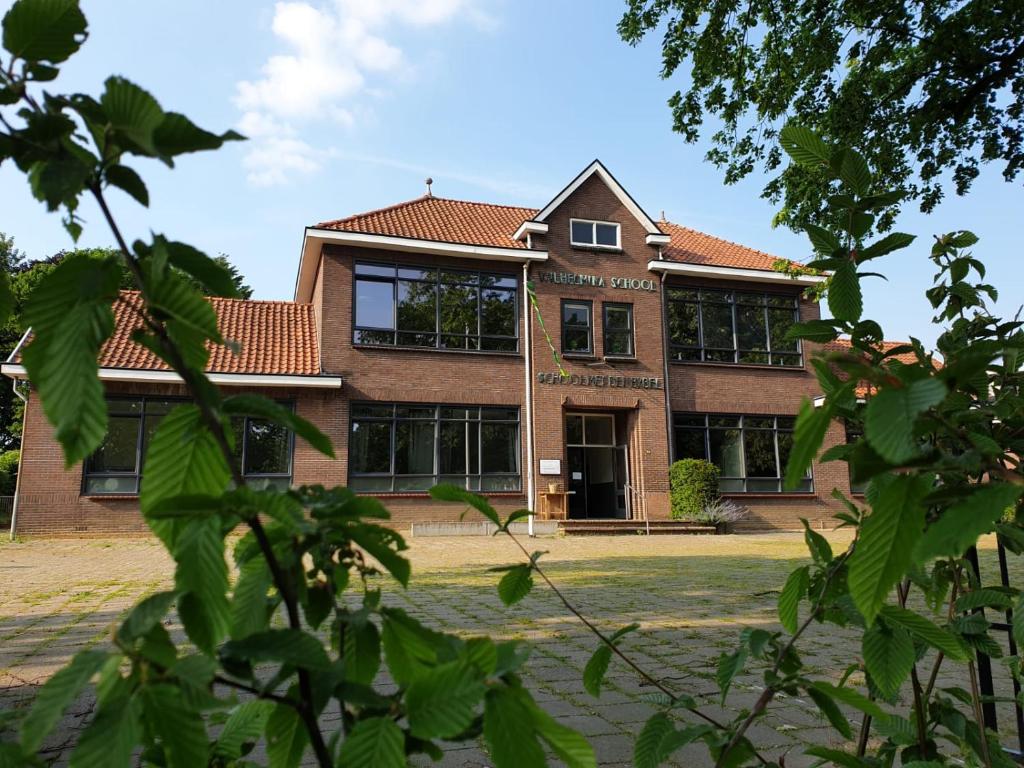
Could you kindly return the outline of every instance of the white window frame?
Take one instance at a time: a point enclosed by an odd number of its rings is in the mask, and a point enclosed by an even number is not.
[[[621,225],[617,222],[572,218],[570,218],[570,245],[577,247],[612,250],[621,250]],[[616,241],[615,245],[598,244],[596,241],[596,224],[608,225],[615,227],[616,237]],[[591,224],[592,242],[578,242],[573,239],[573,227],[574,223]]]

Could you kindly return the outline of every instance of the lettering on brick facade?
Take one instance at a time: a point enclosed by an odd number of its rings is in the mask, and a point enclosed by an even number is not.
[[[623,376],[598,374],[573,374],[566,376],[552,372],[541,372],[536,375],[538,383],[625,389],[664,389],[664,383],[662,378],[656,377]]]
[[[578,273],[558,272],[549,271],[540,273],[540,282],[559,284],[598,287],[605,287],[606,283],[603,276]],[[610,287],[618,289],[652,291],[656,290],[656,281],[652,279],[644,279],[621,277],[610,277]]]

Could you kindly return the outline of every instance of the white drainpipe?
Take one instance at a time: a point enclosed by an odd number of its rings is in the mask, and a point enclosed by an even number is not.
[[[525,345],[525,384],[526,436],[527,470],[526,474],[527,484],[527,508],[531,513],[528,517],[528,536],[534,536],[534,478],[532,392],[532,367],[531,314],[530,299],[527,286],[529,278],[529,262],[525,262],[523,266]]]
[[[27,426],[28,398],[18,388],[18,381],[13,379],[12,384],[13,393],[24,401],[23,421],[19,461],[13,500],[9,538],[13,541],[16,535],[16,529],[20,484],[25,454],[24,452]]]
[[[667,326],[666,283],[667,272],[661,272],[661,313],[663,320],[662,326],[663,344],[664,379],[666,410],[666,420],[669,451],[669,465],[670,467],[674,453],[674,437],[672,411],[669,384],[669,373],[670,369],[669,358],[670,353]]]

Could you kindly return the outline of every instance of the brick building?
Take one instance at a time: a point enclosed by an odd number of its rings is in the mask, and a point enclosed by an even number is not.
[[[444,199],[431,196],[306,228],[292,302],[213,299],[223,335],[239,347],[213,349],[209,369],[212,380],[226,388],[263,392],[291,405],[331,437],[338,457],[329,461],[285,432],[255,420],[237,425],[243,470],[255,483],[343,485],[384,498],[398,523],[454,520],[463,510],[430,501],[425,491],[437,481],[453,482],[486,494],[503,510],[547,505],[549,484],[556,483],[572,518],[666,519],[669,515],[668,470],[672,458],[708,457],[722,468],[721,491],[750,509],[749,528],[797,528],[801,517],[823,522],[836,511],[831,489],[851,490],[843,463],[816,464],[798,492],[784,492],[781,481],[800,402],[819,393],[809,364],[815,347],[784,339],[793,321],[818,318],[818,306],[801,295],[816,277],[791,278],[772,269],[775,257],[664,221],[652,220],[597,160],[540,210]],[[115,308],[117,329],[100,354],[101,376],[108,389],[111,415],[108,439],[91,459],[67,471],[37,398],[28,393],[17,503],[17,531],[29,536],[144,531],[137,501],[148,435],[182,392],[176,375],[131,340],[134,294],[124,293]],[[25,378],[16,353],[2,368],[7,377]],[[837,423],[825,445],[846,439]]]

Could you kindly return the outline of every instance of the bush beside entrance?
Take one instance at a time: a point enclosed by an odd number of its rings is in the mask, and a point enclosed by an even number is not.
[[[697,521],[704,521],[704,510],[716,501],[718,497],[719,468],[709,461],[698,459],[685,459],[674,462],[670,468],[670,487],[671,517],[678,520]]]

